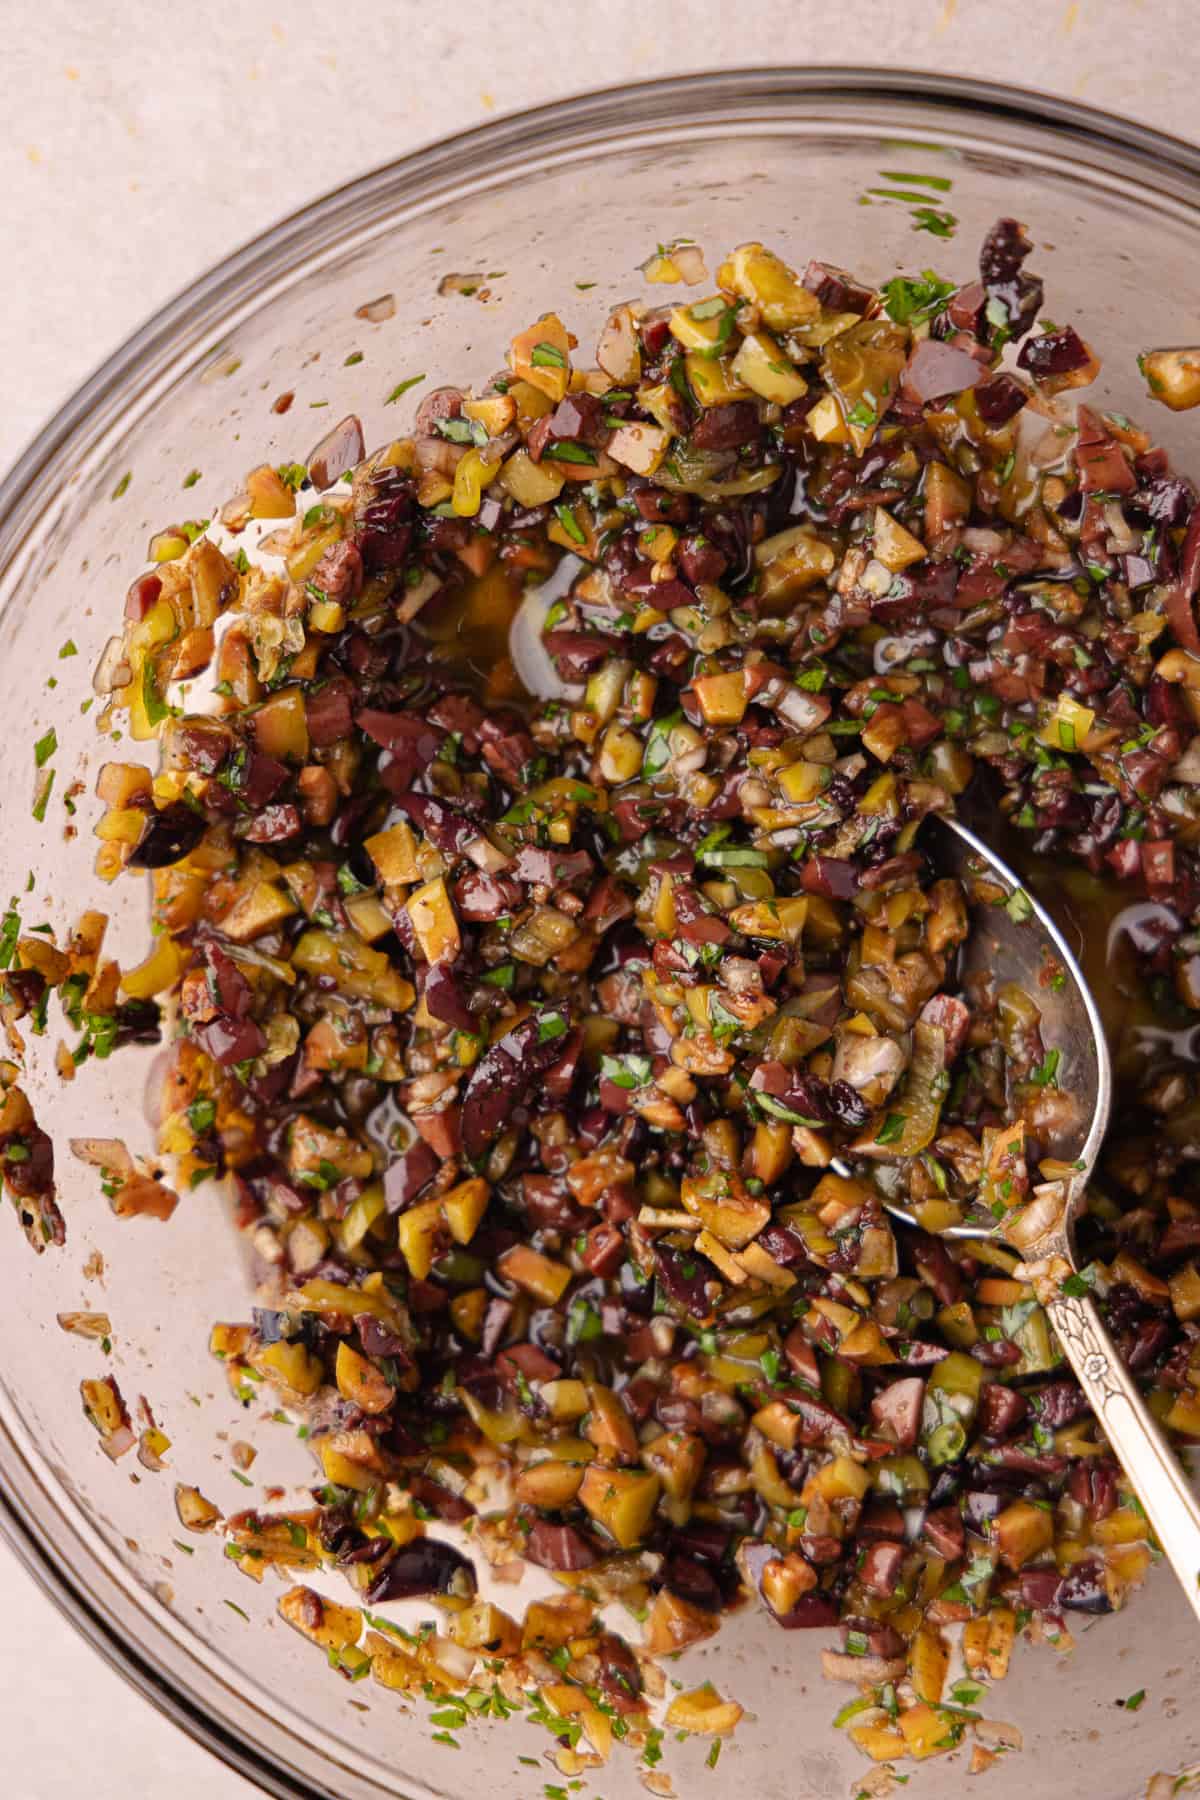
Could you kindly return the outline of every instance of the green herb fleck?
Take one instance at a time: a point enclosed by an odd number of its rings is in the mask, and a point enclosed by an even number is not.
[[[562,1037],[568,1031],[568,1022],[561,1013],[547,1012],[538,1016],[538,1031],[537,1042],[541,1044]]]
[[[402,381],[396,385],[386,398],[385,404],[391,404],[395,402],[412,388],[427,379],[426,373],[422,373]]]
[[[932,270],[925,270],[920,278],[897,277],[885,284],[881,291],[887,313],[897,324],[918,324],[930,319],[943,311],[957,290],[955,284],[943,281]]]
[[[886,1117],[876,1136],[875,1143],[886,1145],[896,1142],[902,1137],[907,1121],[905,1113],[889,1112]]]
[[[936,175],[887,171],[881,171],[883,178],[889,181],[927,187],[939,192],[949,192],[954,184],[951,178]]]
[[[560,503],[555,506],[555,514],[564,531],[577,543],[582,544],[587,543],[586,535],[580,526],[573,510],[570,506],[564,503]]]
[[[1032,901],[1023,888],[1016,888],[1005,903],[1005,910],[1014,923],[1020,924],[1028,921],[1033,915],[1034,910]]]
[[[35,820],[40,823],[44,822],[46,810],[55,779],[55,771],[51,769],[39,780],[38,789],[32,809],[32,815]]]

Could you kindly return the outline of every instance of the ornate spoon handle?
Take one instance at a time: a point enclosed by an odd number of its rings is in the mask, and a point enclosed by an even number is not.
[[[1133,1483],[1162,1550],[1170,1562],[1193,1610],[1200,1619],[1200,1503],[1179,1463],[1119,1357],[1091,1298],[1059,1295],[1046,1300],[1046,1313],[1112,1450]]]

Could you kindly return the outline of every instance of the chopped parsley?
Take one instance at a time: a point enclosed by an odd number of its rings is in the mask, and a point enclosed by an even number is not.
[[[411,389],[422,382],[428,377],[423,373],[399,382],[386,397],[385,404],[393,404]]]

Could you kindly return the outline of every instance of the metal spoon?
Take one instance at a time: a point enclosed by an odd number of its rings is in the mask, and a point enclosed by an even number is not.
[[[1112,1450],[1136,1489],[1155,1535],[1200,1619],[1200,1501],[1121,1360],[1090,1296],[1063,1292],[1062,1284],[1075,1269],[1074,1229],[1107,1125],[1112,1097],[1111,1062],[1099,1012],[1075,958],[1057,925],[1004,861],[959,819],[932,817],[938,867],[963,881],[973,913],[973,930],[961,953],[961,975],[983,970],[1021,986],[1038,1004],[1045,1047],[1059,1050],[1058,1084],[1079,1099],[1078,1122],[1054,1148],[1056,1158],[1075,1167],[1069,1178],[1034,1189],[1032,1205],[1039,1208],[1044,1227],[1018,1247],[1025,1262],[1041,1270],[1032,1285]],[[1004,1239],[1004,1225],[986,1216],[949,1229],[945,1236]],[[889,1212],[909,1225],[917,1222],[906,1208],[885,1201]]]

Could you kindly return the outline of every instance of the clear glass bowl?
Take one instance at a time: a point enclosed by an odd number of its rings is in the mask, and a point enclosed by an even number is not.
[[[556,303],[587,346],[611,303],[643,292],[637,266],[659,240],[690,234],[711,252],[752,237],[841,262],[875,279],[936,264],[951,273],[969,268],[984,229],[1001,212],[1029,221],[1052,314],[1080,322],[1106,362],[1096,393],[1105,405],[1145,412],[1136,349],[1195,339],[1194,276],[1200,249],[1200,157],[1188,147],[1090,111],[996,87],[915,75],[825,69],[691,77],[573,100],[451,138],[332,194],[240,251],[147,324],[49,425],[7,480],[0,501],[0,709],[10,722],[0,754],[9,889],[20,893],[35,870],[24,918],[68,923],[87,902],[112,909],[115,951],[133,961],[147,943],[143,894],[130,880],[106,891],[92,875],[95,771],[111,751],[79,707],[153,528],[215,509],[253,461],[297,459],[342,412],[360,412],[369,444],[397,433],[414,403],[383,404],[402,378],[486,378],[513,332]],[[290,1430],[239,1409],[205,1350],[210,1320],[245,1317],[250,1298],[241,1253],[214,1193],[185,1197],[171,1225],[114,1219],[94,1173],[66,1153],[72,1134],[125,1135],[135,1150],[152,1145],[141,1102],[150,1055],[123,1053],[62,1086],[37,1056],[32,1097],[57,1146],[68,1244],[36,1258],[12,1231],[0,1267],[0,1490],[7,1538],[98,1650],[186,1729],[273,1794],[360,1800],[383,1795],[527,1797],[556,1773],[517,1762],[546,1751],[546,1736],[516,1722],[468,1731],[458,1752],[431,1742],[424,1704],[410,1711],[373,1685],[349,1686],[273,1614],[278,1585],[243,1580],[211,1539],[179,1552],[171,1482],[197,1482],[228,1511],[252,1498],[230,1478],[229,1438],[256,1442],[255,1482],[302,1479],[306,1461]],[[989,1773],[989,1796],[1068,1791],[1081,1780],[1104,1800],[1132,1800],[1155,1769],[1175,1770],[1199,1752],[1190,1691],[1196,1638],[1169,1579],[1159,1580],[1120,1621],[1081,1622],[1074,1656],[1024,1650],[992,1705],[1024,1728],[1027,1750]],[[789,1637],[748,1613],[686,1662],[688,1678],[711,1676],[753,1710],[722,1759],[720,1778],[771,1800],[847,1794],[866,1768],[829,1720],[844,1697],[819,1680],[816,1637]],[[172,1441],[169,1474],[107,1463],[80,1409],[78,1382],[112,1365],[130,1403],[144,1393]],[[862,197],[895,169],[947,175],[959,232],[953,245],[916,232],[907,206]],[[55,723],[59,777],[44,827],[32,821],[33,741]],[[56,1311],[105,1307],[114,1321],[113,1357],[57,1328]],[[681,1793],[718,1792],[698,1745],[669,1748]],[[642,1793],[633,1759],[619,1756],[595,1784],[611,1800]],[[959,1755],[916,1776],[928,1800],[960,1791]],[[442,275],[482,270],[491,298],[438,293]],[[1186,463],[1194,426],[1154,408],[1154,424]],[[396,316],[379,325],[356,318],[356,307],[392,292]],[[82,783],[72,837],[61,793],[75,777]],[[1133,1714],[1114,1703],[1143,1686],[1149,1699]],[[103,1283],[82,1273],[94,1251],[105,1258]],[[296,402],[284,416],[270,402],[291,388]],[[68,636],[80,655],[58,660]]]

